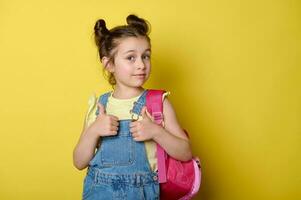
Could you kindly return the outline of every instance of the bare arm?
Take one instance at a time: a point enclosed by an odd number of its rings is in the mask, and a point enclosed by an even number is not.
[[[94,122],[89,126],[87,126],[85,122],[84,127],[78,142],[74,149],[73,154],[73,163],[76,168],[80,170],[85,169],[88,165],[90,161],[93,157],[95,153],[95,150],[98,144],[100,137],[104,136],[115,135],[117,134],[118,126],[118,118],[115,116],[105,114],[105,110],[102,105],[98,103],[99,114]]]
[[[78,142],[74,149],[73,154],[73,164],[76,168],[80,170],[85,169],[88,165],[90,161],[93,157],[95,152],[95,149],[97,145],[98,140],[98,136],[85,125],[87,124],[85,124],[81,134]]]
[[[177,119],[176,114],[169,100],[166,98],[163,103],[164,126],[164,128],[160,126],[157,133],[153,138],[156,142],[160,144],[162,148],[164,148],[167,153],[174,158],[182,161],[186,161],[192,158],[192,154],[191,152],[189,139],[187,137],[185,133],[179,124]]]

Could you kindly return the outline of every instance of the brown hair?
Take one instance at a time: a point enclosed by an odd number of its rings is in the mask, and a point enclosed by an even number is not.
[[[136,15],[131,14],[126,17],[127,25],[117,26],[109,30],[107,29],[105,21],[102,19],[98,19],[94,27],[94,35],[95,42],[97,46],[100,60],[101,61],[104,56],[109,58],[109,62],[112,62],[114,65],[114,58],[116,53],[115,49],[119,44],[121,39],[129,37],[145,37],[150,45],[149,31],[150,33],[150,24],[145,20],[136,16]],[[107,71],[108,74],[105,74],[106,70],[105,71],[106,65],[103,69],[105,76],[113,87],[116,83],[116,81],[113,74]]]

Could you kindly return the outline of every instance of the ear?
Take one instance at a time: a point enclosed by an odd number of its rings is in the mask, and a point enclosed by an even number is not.
[[[109,61],[111,60],[107,57],[105,55],[102,59],[102,63],[105,69],[110,72],[113,73],[114,71],[114,66],[112,62]]]

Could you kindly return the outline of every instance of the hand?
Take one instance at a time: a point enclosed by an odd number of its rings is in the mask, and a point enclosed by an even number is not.
[[[94,122],[91,124],[90,129],[93,132],[97,135],[100,136],[108,136],[117,135],[119,123],[117,117],[112,115],[107,115],[105,109],[102,104],[98,103],[97,104],[99,110],[99,114]]]
[[[143,119],[139,121],[137,121],[131,122],[130,127],[130,131],[132,134],[134,140],[137,141],[143,141],[153,139],[159,132],[159,130],[161,127],[155,123],[153,118],[147,111],[147,110],[146,106],[144,106],[141,111],[141,114]]]

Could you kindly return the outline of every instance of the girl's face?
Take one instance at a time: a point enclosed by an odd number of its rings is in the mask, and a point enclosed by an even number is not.
[[[142,37],[128,37],[122,39],[117,47],[117,51],[114,60],[114,64],[109,64],[108,69],[112,74],[113,72],[116,82],[116,86],[135,87],[140,87],[146,82],[149,77],[151,68],[151,63],[150,59],[151,53],[150,45],[146,38]]]

